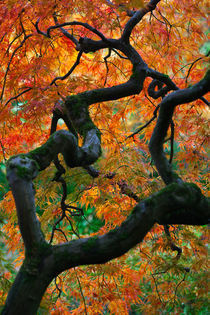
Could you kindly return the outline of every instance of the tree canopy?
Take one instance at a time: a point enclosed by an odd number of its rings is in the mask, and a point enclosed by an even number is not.
[[[144,314],[175,313],[202,310],[207,304],[207,226],[209,219],[208,178],[207,159],[210,73],[208,69],[209,50],[207,20],[207,1],[185,0],[129,0],[79,0],[2,0],[0,4],[0,23],[1,27],[0,44],[0,171],[0,223],[1,227],[0,260],[0,302],[3,314],[104,314]]]

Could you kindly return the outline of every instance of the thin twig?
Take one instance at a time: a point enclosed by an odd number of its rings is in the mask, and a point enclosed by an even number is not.
[[[176,257],[177,261],[181,256],[182,252],[182,249],[176,245],[174,243],[172,240],[169,229],[169,225],[164,225],[164,230],[167,237],[168,242],[170,247],[172,251],[177,251],[177,255]]]
[[[154,120],[157,118],[157,112],[159,108],[159,107],[158,105],[153,113],[153,117],[146,123],[138,129],[133,133],[127,137],[126,136],[126,140],[132,137],[143,130],[144,129]]]
[[[72,35],[74,34],[71,34],[65,29],[61,27],[60,28],[60,29],[64,36],[65,36],[71,40],[77,47],[78,44],[78,40]],[[56,14],[57,13],[53,14],[53,17],[56,25],[57,25],[59,24],[57,18]]]
[[[64,80],[73,72],[76,67],[80,62],[80,59],[82,55],[83,51],[81,51],[83,50],[79,51],[77,58],[74,64],[68,72],[63,76],[59,76],[53,79],[51,83],[50,82],[50,86],[54,84],[56,84],[54,83],[58,80]]]
[[[9,52],[10,48],[12,45],[23,33],[21,33],[17,35],[9,44],[5,53],[6,56]]]
[[[151,274],[155,284],[157,294],[160,301],[163,306],[165,306],[166,305],[164,301],[162,301],[158,288],[155,277],[154,278],[154,274]]]
[[[111,49],[121,58],[127,60],[129,60],[129,58],[122,55],[115,49]]]
[[[122,194],[126,195],[131,198],[135,200],[136,202],[140,202],[141,200],[132,190],[129,186],[125,180],[121,180],[117,183],[120,189]]]
[[[80,235],[78,234],[74,228],[72,223],[70,219],[69,219],[67,215],[65,216],[70,225],[73,232],[78,238],[79,239],[80,239]]]
[[[82,288],[81,283],[79,278],[75,267],[74,268],[75,273],[78,283],[80,292],[83,300],[84,306],[85,315],[88,315],[87,310],[86,303]]]
[[[210,103],[203,97],[201,97],[200,100],[201,100],[209,107],[210,107]]]
[[[2,142],[0,139],[0,143],[2,150],[3,157],[5,162],[7,161],[5,154],[5,147],[4,147]]]
[[[7,66],[7,68],[5,72],[3,83],[2,91],[1,93],[0,100],[2,100],[5,88],[7,75],[10,69],[10,67],[12,60],[16,53],[18,49],[20,49],[22,47],[26,40],[32,36],[34,35],[32,34],[30,34],[26,36],[25,37],[19,46],[17,47],[16,48],[13,52]]]
[[[187,76],[186,77],[185,82],[187,85],[187,81],[190,74],[190,72],[195,63],[204,58],[206,57],[200,57],[198,58],[192,62],[188,70]]]
[[[10,98],[4,105],[2,109],[2,110],[5,109],[8,104],[9,103],[13,100],[17,99],[17,98],[26,93],[32,89],[32,87],[30,87],[28,88],[17,95],[15,96]]]
[[[38,19],[35,24],[36,29],[38,33],[43,35],[49,38],[51,37],[50,34],[51,30],[58,29],[56,28],[61,28],[65,26],[82,26],[87,29],[89,30],[100,37],[103,41],[107,42],[108,40],[102,33],[95,28],[90,25],[87,23],[76,21],[69,22],[65,22],[60,24],[58,24],[51,26],[47,29],[47,32],[44,32],[40,30],[38,25],[40,20],[41,19]]]
[[[107,60],[111,55],[111,51],[112,51],[109,47],[108,54],[104,57],[104,61],[106,66],[106,75],[104,85],[105,87],[107,80],[107,78],[109,70]]]
[[[58,275],[54,280],[56,289],[57,289],[59,293],[58,296],[59,299],[62,293],[62,291],[59,287],[57,283],[57,278],[61,279],[60,278]]]

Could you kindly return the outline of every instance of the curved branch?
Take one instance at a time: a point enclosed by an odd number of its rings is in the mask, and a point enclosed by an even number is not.
[[[165,183],[169,184],[173,182],[177,182],[179,183],[182,181],[175,172],[174,173],[169,162],[165,156],[164,152],[163,147],[164,140],[167,134],[167,131],[171,122],[175,107],[182,104],[188,103],[200,98],[207,93],[210,89],[210,69],[203,79],[192,87],[180,90],[175,91],[171,93],[164,98],[160,104],[160,109],[158,119],[151,138],[149,145],[150,152],[153,160],[160,175]]]
[[[69,71],[63,76],[59,76],[53,79],[51,83],[49,84],[51,85],[56,84],[54,83],[58,80],[65,80],[74,70],[77,66],[78,64],[79,66],[80,61],[83,51],[81,51],[83,50],[79,51],[77,58],[75,62]]]
[[[34,248],[39,244],[45,242],[44,236],[41,231],[40,224],[36,216],[36,211],[35,202],[34,198],[35,192],[32,181],[38,174],[38,169],[35,161],[26,157],[27,156],[20,156],[22,155],[11,158],[8,162],[7,169],[7,177],[12,190],[16,205],[18,218],[18,222],[20,229],[24,242],[26,250],[28,251]]]
[[[50,34],[51,30],[57,29],[58,28],[62,28],[66,26],[82,26],[87,29],[89,30],[98,36],[105,42],[107,42],[108,41],[106,37],[99,31],[98,30],[87,23],[76,21],[69,22],[65,22],[60,24],[58,24],[51,26],[48,28],[46,33],[41,31],[38,26],[39,20],[39,18],[35,24],[35,26],[37,30],[37,32],[45,36],[50,38]]]
[[[126,82],[112,87],[102,88],[92,90],[83,92],[76,95],[66,96],[65,104],[66,110],[71,114],[73,108],[74,112],[76,108],[80,107],[86,108],[91,105],[95,103],[107,101],[114,100],[133,95],[138,94],[141,92],[146,75],[147,70],[147,66],[141,58],[137,51],[130,46],[126,46],[117,41],[111,42],[128,57],[133,65],[133,73],[128,81]],[[82,46],[82,50],[85,51],[87,47],[86,48]],[[90,40],[95,44],[95,41]],[[82,126],[83,130],[85,128]]]
[[[154,99],[156,99],[160,97],[164,97],[167,93],[169,90],[169,88],[167,86],[163,87],[163,82],[162,82],[158,80],[154,79],[150,84],[148,88],[148,92],[149,96],[153,98]],[[157,86],[158,90],[156,91],[155,89]]]
[[[60,28],[66,26],[74,26],[74,25],[78,26],[82,26],[87,29],[94,33],[95,34],[99,37],[104,41],[106,42],[107,40],[107,38],[99,31],[98,30],[87,23],[77,21],[73,21],[71,22],[66,22],[52,26],[47,29],[47,33],[49,37],[50,35],[50,31],[53,29]]]
[[[199,188],[193,184],[171,184],[158,193],[139,203],[134,209],[131,215],[123,222],[121,226],[114,229],[102,236],[87,238],[76,240],[60,245],[55,245],[53,249],[53,258],[55,262],[54,268],[57,273],[72,267],[80,265],[84,265],[104,263],[122,255],[137,244],[143,240],[145,236],[156,222],[160,224],[187,224],[198,225],[206,224],[209,219],[210,209],[208,200],[202,195]]]
[[[100,136],[96,127],[92,128],[86,132],[83,146],[81,147],[78,146],[76,137],[70,132],[66,130],[60,130],[53,133],[50,137],[47,142],[40,147],[24,155],[25,156],[35,161],[36,161],[38,170],[43,170],[49,166],[59,153],[63,154],[66,164],[71,167],[85,166],[89,165],[93,163],[97,160],[101,153]],[[11,162],[13,159],[11,157]]]
[[[157,113],[159,109],[159,106],[157,106],[153,113],[153,116],[149,121],[139,128],[134,132],[125,138],[128,139],[135,136],[137,134],[147,127],[151,122],[157,118]]]
[[[16,53],[21,47],[22,49],[23,44],[27,41],[26,40],[32,36],[34,35],[32,34],[28,34],[30,35],[25,36],[23,40],[21,41],[20,45],[15,48],[9,60],[5,73],[3,81],[3,85],[0,97],[0,101],[1,100],[3,99],[4,91],[5,89],[7,76],[10,69],[10,67],[12,60]]]
[[[147,71],[147,76],[157,80],[164,83],[168,88],[170,90],[168,91],[173,90],[177,90],[179,89],[177,85],[176,87],[176,84],[171,80],[169,76],[161,73],[150,68],[148,68]]]
[[[160,224],[181,224],[202,225],[208,223],[210,212],[209,201],[202,194],[199,188],[195,184],[181,183],[182,184],[173,183],[163,189],[159,192],[140,202],[134,209],[130,216],[118,227],[102,236],[87,238],[76,240],[60,245],[50,246],[51,250],[46,252],[43,258],[43,269],[47,266],[51,274],[50,278],[67,269],[73,267],[80,265],[104,263],[108,261],[124,254],[131,248],[143,240],[145,236],[156,222]],[[43,162],[43,158],[37,159],[38,153],[35,155],[33,151],[29,157],[25,155],[14,157],[8,162],[8,178],[13,191],[17,208],[20,228],[27,251],[28,252],[41,245],[44,241],[35,212],[34,193],[32,181],[38,173],[38,166],[33,159],[39,162],[39,166]],[[63,149],[72,145],[74,136],[65,131],[59,131],[50,136],[54,138],[54,146],[55,150],[63,145]],[[53,160],[53,153],[45,147],[45,154],[48,160]],[[43,151],[43,146],[37,150]],[[71,150],[71,156],[75,152]]]
[[[164,83],[166,86],[167,87],[163,87],[162,92],[166,92],[166,93],[170,91],[171,90],[179,90],[179,87],[171,80],[169,76],[161,73],[150,68],[149,68],[145,71],[147,72],[147,76]],[[206,105],[210,107],[209,103],[205,98],[201,96],[199,99],[203,101]]]
[[[152,11],[156,8],[156,6],[160,0],[151,0],[146,6],[139,10],[133,15],[132,16],[125,26],[121,39],[123,41],[128,43],[132,31],[135,26],[141,21],[145,14]]]
[[[27,187],[21,184],[19,188],[14,187],[13,193],[16,194],[15,190],[19,191],[20,195],[15,201],[18,209],[18,217],[22,218],[19,222],[26,246],[26,258],[18,274],[8,295],[4,309],[2,314],[13,314],[18,312],[18,314],[36,314],[43,294],[53,278],[66,269],[80,265],[104,263],[110,260],[118,257],[124,254],[131,248],[143,240],[145,236],[156,222],[160,224],[182,224],[201,225],[209,223],[210,208],[208,199],[203,196],[199,188],[193,184],[171,184],[158,193],[139,203],[134,209],[130,216],[118,227],[102,236],[81,239],[68,242],[61,245],[50,245],[42,242],[42,235],[38,225],[34,223],[35,211],[35,207],[31,208],[30,199],[35,199],[31,190],[27,195],[22,194],[21,187]],[[33,171],[33,161],[30,160],[27,175],[27,185],[32,186],[32,180],[35,175]],[[18,162],[11,172],[11,177],[18,169]],[[29,231],[30,239],[24,237],[28,235],[23,230]],[[25,185],[26,179],[22,179]],[[22,199],[22,203],[18,199]]]
[[[24,242],[27,251],[34,250],[32,249],[45,241],[44,237],[41,231],[40,225],[35,213],[36,211],[34,197],[35,192],[32,181],[37,175],[39,171],[44,169],[49,166],[52,161],[57,157],[58,153],[62,153],[68,166],[72,167],[79,166],[85,166],[91,164],[97,160],[101,153],[100,134],[95,126],[89,122],[91,129],[87,131],[84,137],[84,143],[82,147],[78,146],[76,137],[71,133],[65,130],[61,130],[53,133],[46,143],[39,148],[27,154],[24,154],[12,157],[7,164],[7,172],[8,180],[12,189],[16,205],[18,216],[18,221],[20,229]]]
[[[141,70],[140,71],[139,79],[138,79],[132,76],[131,77],[127,82],[122,84],[111,87],[92,90],[80,93],[77,95],[70,96],[66,97],[66,99],[65,104],[68,109],[72,102],[78,102],[83,103],[87,106],[91,105],[95,103],[113,100],[116,100],[125,97],[137,94],[139,94],[142,89],[144,80],[145,78],[145,71]]]
[[[32,89],[32,87],[29,87],[27,88],[21,92],[17,95],[13,97],[12,96],[9,100],[8,99],[4,105],[3,104],[2,110],[6,108],[6,107],[11,101],[15,100]]]
[[[64,36],[65,36],[71,40],[77,47],[78,43],[78,40],[64,28],[60,27],[60,29]],[[57,25],[59,24],[57,18],[56,14],[57,13],[53,14],[53,17],[56,25]]]

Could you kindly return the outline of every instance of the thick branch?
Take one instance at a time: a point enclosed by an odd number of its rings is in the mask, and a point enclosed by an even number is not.
[[[52,270],[54,276],[67,269],[78,265],[104,263],[108,261],[124,254],[131,248],[143,240],[145,236],[156,222],[160,224],[181,224],[202,225],[208,223],[210,211],[209,203],[208,199],[203,196],[199,188],[193,184],[179,184],[173,183],[165,188],[161,191],[142,201],[135,207],[131,215],[118,227],[104,235],[93,238],[87,238],[69,242],[62,245],[58,245],[51,247],[51,251],[47,253],[44,265],[49,265],[49,270]],[[11,159],[8,163],[8,178],[13,191],[17,208],[20,227],[27,251],[28,252],[39,244],[43,243],[44,239],[41,232],[39,224],[35,214],[34,195],[32,180],[37,174],[37,166],[35,162],[32,158],[37,158],[32,151],[30,159],[24,156],[18,156]],[[54,146],[58,145],[58,138],[64,136],[63,145],[65,148],[67,143],[73,142],[73,134],[67,142],[67,134],[59,131],[50,137],[56,136]],[[52,153],[46,150],[44,154],[53,158]]]
[[[161,73],[150,68],[148,68],[147,71],[147,76],[159,81],[163,83],[167,86],[168,90],[168,91],[173,90],[177,90],[179,89],[176,85],[170,78],[169,76]]]
[[[36,216],[35,203],[34,199],[35,191],[31,180],[37,176],[38,172],[37,166],[34,160],[32,160],[26,157],[17,156],[9,160],[7,167],[7,176],[12,190],[16,205],[18,217],[18,221],[20,229],[25,245],[26,249],[31,249],[35,247],[39,244],[44,242],[44,238],[40,228],[40,224]]]
[[[8,161],[7,168],[7,175],[14,197],[18,215],[18,221],[26,249],[29,251],[41,243],[45,242],[44,237],[41,231],[39,221],[38,221],[35,213],[34,190],[32,180],[38,175],[38,170],[42,170],[49,166],[51,162],[57,157],[58,153],[62,153],[68,166],[72,167],[79,166],[85,166],[91,164],[97,160],[101,153],[100,136],[97,131],[97,128],[93,128],[86,132],[83,147],[78,147],[77,140],[73,134],[65,130],[61,130],[54,133],[44,145],[37,149],[27,154],[13,157]]]
[[[187,224],[200,225],[207,224],[209,220],[210,209],[208,200],[201,193],[200,189],[195,184],[171,184],[158,193],[139,203],[134,209],[130,216],[118,227],[102,236],[74,240],[66,244],[52,246],[42,242],[41,236],[37,252],[33,246],[26,251],[26,258],[22,266],[8,295],[3,314],[36,314],[39,303],[44,292],[51,281],[55,277],[64,270],[80,265],[104,263],[120,256],[127,252],[128,250],[143,240],[145,236],[156,222],[163,224]],[[35,228],[34,224],[34,220],[30,220],[31,213],[35,217],[35,208],[31,209],[27,199],[34,198],[34,193],[30,191],[28,195],[22,194],[15,199],[19,215],[21,218],[20,227],[29,230],[29,234]],[[33,167],[28,167],[26,174],[28,185],[32,186],[32,178],[36,175],[32,171]],[[40,231],[36,231],[31,237],[31,241],[33,241],[33,235],[37,241]],[[17,162],[13,170],[10,175],[14,177],[14,170],[18,171]],[[22,184],[19,180],[17,184],[21,183],[19,192],[21,193]],[[18,198],[22,199],[22,205],[19,205]],[[26,245],[33,245],[26,239]],[[22,227],[22,219],[25,223]],[[24,295],[27,291],[27,296]],[[24,231],[24,238],[26,234]],[[38,291],[38,294],[34,294]]]
[[[60,130],[54,133],[48,140],[45,144],[31,152],[25,155],[29,158],[35,160],[38,165],[39,170],[43,170],[49,166],[59,153],[63,154],[65,160],[68,166],[72,167],[83,166],[89,165],[93,163],[97,160],[101,153],[100,136],[100,132],[98,135],[97,129],[92,129],[87,131],[84,142],[83,146],[81,147],[78,146],[76,137],[72,133],[65,130]]]
[[[72,108],[76,110],[78,108],[87,107],[95,103],[119,99],[125,97],[137,94],[141,92],[145,78],[145,69],[140,65],[135,66],[135,71],[128,81],[125,83],[111,87],[98,89],[87,91],[74,95],[66,97],[65,105],[67,110],[68,111],[72,112]]]
[[[130,19],[127,23],[125,27],[124,31],[122,35],[122,40],[125,42],[129,42],[129,38],[134,27],[141,21],[145,14],[152,11],[156,8],[156,6],[160,0],[151,0],[145,7],[137,11]]]
[[[196,84],[192,87],[181,90],[175,91],[165,97],[162,101],[160,105],[160,109],[158,119],[151,138],[149,146],[150,151],[153,160],[160,175],[165,183],[169,184],[173,182],[181,182],[181,180],[176,173],[172,170],[171,166],[164,153],[163,146],[164,140],[167,134],[167,131],[171,122],[175,107],[179,105],[191,102],[203,96],[209,91],[210,87],[210,71],[208,71],[204,78],[200,82]]]
[[[73,241],[62,245],[56,245],[53,249],[53,258],[55,261],[56,272],[60,272],[74,266],[103,263],[118,257],[124,254],[131,248],[143,240],[145,236],[155,223],[164,224],[187,224],[198,225],[207,224],[209,218],[210,210],[208,201],[201,193],[200,189],[195,184],[171,184],[158,193],[139,203],[134,209],[132,213],[122,225],[102,236],[82,239]]]

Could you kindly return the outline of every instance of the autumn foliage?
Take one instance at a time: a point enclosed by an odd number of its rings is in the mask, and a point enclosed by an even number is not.
[[[92,125],[101,137],[101,152],[94,161],[93,169],[87,165],[80,164],[67,167],[62,154],[58,155],[60,162],[54,160],[48,167],[41,167],[34,153],[32,157],[39,165],[39,173],[34,181],[36,213],[47,242],[54,245],[90,237],[99,237],[121,225],[131,213],[135,206],[155,193],[164,190],[165,186],[172,183],[157,170],[156,163],[149,150],[149,144],[156,125],[162,102],[167,102],[167,94],[191,89],[204,78],[207,71],[209,51],[207,25],[208,0],[172,0],[150,1],[136,0],[130,1],[110,0],[20,0],[2,0],[0,4],[0,152],[1,172],[5,173],[6,162],[15,155],[26,154],[43,145],[55,131],[52,117],[56,122],[57,130],[74,130],[69,127],[72,121],[62,105],[76,95],[87,97],[84,102],[93,96],[80,93],[99,89],[98,99],[89,102],[88,109]],[[168,224],[162,221],[152,227],[141,242],[120,257],[103,264],[94,263],[77,265],[57,275],[46,290],[39,308],[40,315],[46,312],[53,314],[128,314],[131,309],[138,314],[162,314],[166,312],[174,314],[190,311],[202,311],[207,302],[207,247],[208,237],[204,221],[199,226]],[[175,105],[164,142],[164,153],[174,171],[183,182],[194,183],[200,188],[202,195],[207,197],[208,177],[207,165],[208,141],[208,118],[209,112],[208,95],[206,91],[202,95]],[[2,199],[0,203],[1,240],[5,245],[4,250],[0,248],[0,306],[4,305],[8,292],[25,257],[24,243],[19,228],[15,202],[5,179],[1,183]],[[114,90],[111,97],[103,97],[103,89],[118,86],[130,80],[138,80],[141,70],[145,77],[139,90],[123,95]],[[138,12],[143,12],[136,24],[131,27],[130,44],[126,42],[127,35],[125,29]],[[81,147],[87,132],[76,122],[75,130]],[[115,40],[125,38],[125,46],[110,45],[109,40]],[[65,166],[65,173],[56,178],[59,164]],[[66,210],[65,215],[62,206],[63,195],[65,188],[67,195],[65,199]],[[134,50],[140,57],[136,71]],[[165,94],[156,97],[156,93],[165,87]],[[78,101],[76,112],[82,112],[83,108]],[[127,50],[129,44],[133,50]]]

